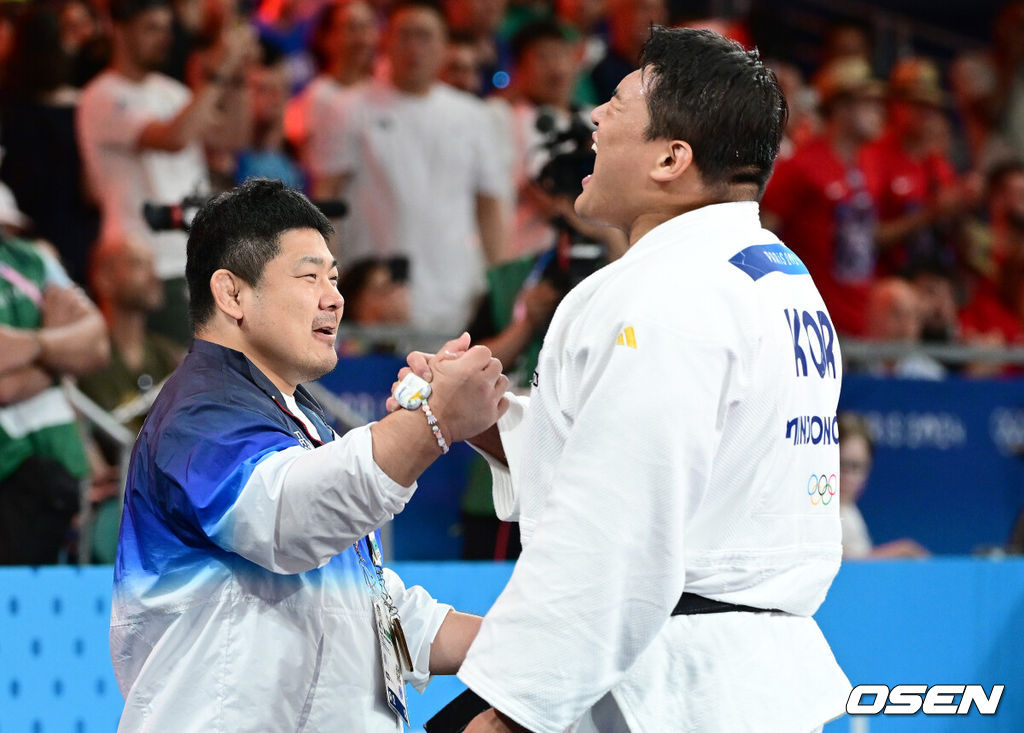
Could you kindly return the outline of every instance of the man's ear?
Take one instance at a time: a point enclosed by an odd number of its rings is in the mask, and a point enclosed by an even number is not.
[[[679,140],[667,141],[661,151],[651,174],[652,179],[659,183],[668,183],[677,179],[689,168],[693,161],[692,149],[687,142]]]
[[[211,277],[210,282],[211,292],[217,309],[221,311],[236,321],[240,321],[243,316],[243,309],[241,303],[241,293],[244,282],[236,275],[230,271],[222,268],[215,271]]]

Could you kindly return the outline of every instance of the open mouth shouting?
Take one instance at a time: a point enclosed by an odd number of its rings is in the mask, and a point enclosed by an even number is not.
[[[593,142],[591,148],[595,155],[596,156],[598,148],[597,141],[597,133],[596,131],[592,133],[592,138]],[[592,174],[583,177],[581,184],[585,187],[592,177]],[[596,159],[595,164],[596,166]]]

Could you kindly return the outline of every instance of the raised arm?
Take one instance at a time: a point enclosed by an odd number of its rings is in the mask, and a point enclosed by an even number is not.
[[[416,489],[415,480],[442,452],[423,412],[403,410],[367,427],[356,429],[311,451],[295,444],[294,438],[257,412],[242,417],[230,406],[202,403],[191,407],[186,419],[176,419],[170,429],[176,433],[160,443],[169,447],[156,457],[159,469],[174,481],[167,491],[169,498],[181,490],[190,495],[191,514],[181,516],[180,520],[199,529],[218,545],[276,573],[297,573],[317,568],[401,511]],[[500,366],[482,346],[476,348],[434,370],[434,393],[428,401],[447,442],[461,440],[497,419],[505,408],[503,393],[508,381],[502,376]],[[175,447],[182,444],[192,446],[186,453]],[[215,444],[208,439],[212,433],[219,437]]]

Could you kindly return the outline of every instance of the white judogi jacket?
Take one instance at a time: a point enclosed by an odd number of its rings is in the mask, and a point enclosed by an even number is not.
[[[574,289],[559,306],[543,345],[529,406],[520,398],[498,424],[510,469],[491,460],[498,513],[521,522],[524,549],[510,582],[486,617],[459,676],[469,687],[524,726],[541,733],[575,730],[686,731],[809,731],[843,712],[850,687],[812,616],[824,599],[841,559],[836,411],[841,381],[840,347],[821,298],[800,260],[759,224],[756,202],[713,205],[677,217],[648,233],[625,254]],[[714,599],[782,611],[778,613],[731,613],[669,617],[683,590]]]

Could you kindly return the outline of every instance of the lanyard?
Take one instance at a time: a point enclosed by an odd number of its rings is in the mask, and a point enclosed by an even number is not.
[[[400,664],[410,671],[413,671],[413,664],[398,611],[387,589],[383,574],[382,555],[375,534],[371,532],[353,545],[358,557],[365,581],[375,602],[379,599],[383,604],[386,610],[389,635],[389,640],[393,645]],[[372,573],[359,546],[365,540],[373,568]]]
[[[383,574],[382,555],[374,532],[373,531],[353,544],[363,573],[364,579],[371,592],[375,595],[379,593],[391,613],[397,615],[397,610],[387,589]],[[372,566],[372,571],[364,556],[360,545],[365,542]]]

